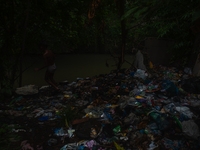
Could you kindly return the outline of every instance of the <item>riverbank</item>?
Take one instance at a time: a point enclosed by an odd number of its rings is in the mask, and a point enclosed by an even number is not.
[[[12,97],[11,101],[0,105],[0,124],[5,133],[11,133],[0,136],[8,141],[2,139],[2,143],[7,145],[10,144],[10,150],[20,146],[25,149],[50,150],[65,150],[68,148],[80,149],[81,147],[87,149],[92,148],[96,150],[103,149],[110,149],[114,150],[119,149],[119,145],[123,149],[146,149],[150,148],[165,149],[166,147],[169,149],[191,149],[200,148],[199,141],[200,134],[199,131],[199,125],[200,89],[196,88],[200,81],[198,78],[192,77],[185,73],[179,74],[179,70],[172,68],[159,67],[153,69],[151,75],[146,74],[140,70],[134,71],[130,69],[126,69],[111,73],[87,78],[79,78],[75,82],[67,83],[63,83],[59,85],[63,93],[57,93],[50,87],[43,87],[34,95],[16,95]],[[12,139],[9,135],[15,136]]]

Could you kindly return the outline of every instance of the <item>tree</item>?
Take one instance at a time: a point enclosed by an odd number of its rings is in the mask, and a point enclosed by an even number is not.
[[[0,85],[1,89],[8,87],[12,87],[15,81],[19,78],[19,86],[23,85],[22,84],[22,75],[25,69],[23,59],[25,54],[29,53],[38,49],[37,44],[40,41],[44,40],[48,42],[55,41],[50,43],[60,43],[64,41],[69,41],[72,36],[77,36],[78,31],[83,24],[82,18],[82,13],[88,9],[89,0],[84,3],[80,0],[70,1],[59,1],[51,0],[37,1],[39,0],[31,1],[27,0],[17,1],[9,0],[7,1],[3,0],[1,6],[1,18],[4,18],[0,24],[1,33],[0,34],[1,38],[0,45],[0,54],[1,52],[0,63],[1,61],[0,67],[2,70]],[[56,46],[52,44],[51,47]]]
[[[175,41],[174,45],[171,49],[173,56],[172,61],[176,60],[180,60],[184,66],[188,61],[188,55],[194,51],[193,46],[194,41],[195,37],[192,32],[190,28],[200,16],[200,13],[194,13],[199,11],[199,2],[195,1],[185,0],[180,2],[179,0],[168,0],[164,1],[156,0],[136,0],[133,4],[131,9],[126,12],[122,18],[123,19],[129,19],[133,21],[132,25],[134,28],[130,31],[134,33],[134,37],[140,40],[142,40],[149,36],[154,36],[158,38],[169,38]]]

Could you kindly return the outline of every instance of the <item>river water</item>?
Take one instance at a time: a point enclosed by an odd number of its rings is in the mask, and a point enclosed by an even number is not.
[[[75,82],[78,77],[81,78],[92,77],[96,75],[102,74],[106,74],[111,72],[111,70],[115,70],[116,68],[114,59],[109,55],[107,54],[66,54],[64,55],[58,55],[57,54],[55,63],[57,68],[55,73],[54,78],[56,82],[65,81],[73,82],[74,80]],[[34,71],[34,68],[38,68],[43,66],[44,65],[44,61],[41,56],[26,56],[25,59],[24,64],[24,68],[28,67],[29,67],[24,73],[23,72],[22,82],[22,86],[31,84],[39,86],[47,85],[47,84],[44,79],[44,75],[46,70],[44,67],[44,69],[37,72]],[[127,55],[129,54],[125,55],[125,60],[126,60],[131,63],[133,62],[133,55]],[[131,65],[125,62],[122,66],[122,68],[129,68],[130,66]],[[16,82],[14,86],[15,88],[19,85]],[[109,66],[108,68],[106,65],[106,60]],[[29,66],[32,64],[34,64],[30,67]]]

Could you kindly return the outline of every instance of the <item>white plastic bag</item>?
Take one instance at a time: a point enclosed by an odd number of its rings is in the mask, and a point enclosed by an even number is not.
[[[200,136],[199,132],[199,128],[197,124],[192,120],[187,120],[189,121],[184,121],[181,123],[182,127],[182,129],[183,133],[184,133],[188,136],[192,138],[196,139]]]

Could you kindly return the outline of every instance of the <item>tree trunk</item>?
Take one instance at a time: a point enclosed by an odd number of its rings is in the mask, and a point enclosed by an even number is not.
[[[26,31],[27,25],[29,14],[29,12],[30,0],[28,0],[27,5],[27,11],[24,27],[24,33],[22,46],[20,60],[20,72],[19,83],[19,87],[23,86],[22,85],[22,80],[23,66],[22,66],[23,64],[23,60],[25,47],[26,39]]]
[[[119,58],[119,62],[117,68],[118,69],[120,69],[122,65],[124,62],[124,55],[126,40],[126,27],[125,20],[122,20],[121,23],[121,47],[120,45],[121,53]],[[119,3],[120,4],[119,7],[120,11],[119,9],[120,14],[120,18],[124,15],[125,1],[126,0],[120,0]]]

